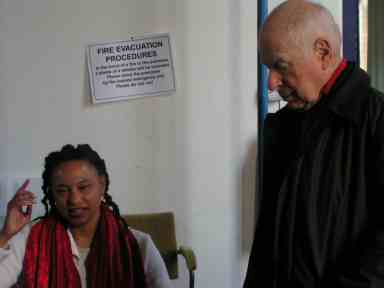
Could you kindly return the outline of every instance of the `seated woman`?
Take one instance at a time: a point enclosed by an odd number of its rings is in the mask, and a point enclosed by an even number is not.
[[[27,190],[28,180],[21,186],[13,198],[8,204],[5,222],[0,234],[0,288],[13,286],[41,288],[50,287],[58,288],[91,287],[167,288],[171,286],[165,265],[158,251],[155,247],[149,235],[130,229],[120,215],[118,207],[107,192],[109,185],[109,178],[104,160],[87,144],[76,146],[66,145],[59,151],[52,152],[45,159],[45,168],[42,176],[44,197],[43,202],[46,208],[45,216],[31,222],[32,205],[36,202],[34,194]]]

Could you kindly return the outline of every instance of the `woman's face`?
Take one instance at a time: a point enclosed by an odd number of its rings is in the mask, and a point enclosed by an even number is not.
[[[53,197],[58,211],[63,218],[74,228],[84,228],[96,226],[99,219],[101,201],[105,191],[105,177],[98,175],[97,171],[94,166],[85,160],[72,160],[61,164],[54,169],[51,178]]]

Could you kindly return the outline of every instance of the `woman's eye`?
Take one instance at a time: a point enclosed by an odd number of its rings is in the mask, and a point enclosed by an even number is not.
[[[63,194],[69,190],[62,188],[57,188],[53,191],[55,191],[55,193],[60,195]]]

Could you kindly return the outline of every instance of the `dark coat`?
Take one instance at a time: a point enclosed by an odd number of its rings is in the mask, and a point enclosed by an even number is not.
[[[274,114],[269,114],[266,120],[264,129],[263,178],[261,208],[258,220],[244,288],[276,288],[292,286],[309,288],[348,287],[384,287],[384,95],[370,87],[368,75],[363,71],[349,63],[328,95],[324,96],[313,108],[305,112],[297,112],[284,108]]]

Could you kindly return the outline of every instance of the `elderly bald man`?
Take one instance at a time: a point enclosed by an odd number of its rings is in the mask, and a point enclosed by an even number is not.
[[[267,18],[259,36],[261,61],[269,67],[269,89],[276,91],[287,101],[287,105],[276,113],[267,115],[263,138],[263,174],[260,209],[251,253],[244,288],[259,287],[267,288],[294,287],[316,288],[331,287],[384,287],[384,95],[371,87],[368,75],[355,64],[343,59],[340,52],[341,38],[338,27],[329,11],[321,5],[305,1],[289,0],[276,7]]]

